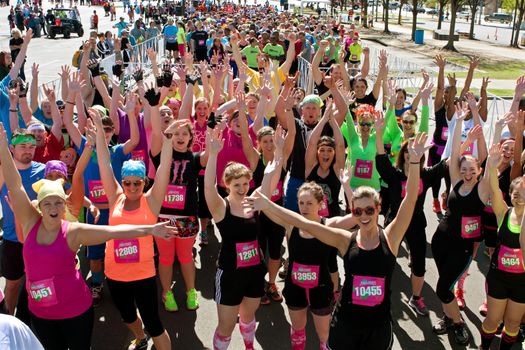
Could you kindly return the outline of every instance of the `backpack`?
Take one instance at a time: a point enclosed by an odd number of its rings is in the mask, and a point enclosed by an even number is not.
[[[77,49],[73,55],[72,60],[72,66],[76,68],[79,68],[80,63],[80,59],[82,51],[82,50],[79,49],[78,51]]]

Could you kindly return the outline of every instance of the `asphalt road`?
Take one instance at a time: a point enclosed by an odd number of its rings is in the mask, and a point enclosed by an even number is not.
[[[463,316],[472,335],[471,343],[465,347],[457,347],[448,335],[437,336],[432,333],[431,326],[441,315],[440,305],[434,291],[437,279],[436,269],[428,244],[426,283],[422,293],[430,310],[430,317],[418,317],[407,305],[410,294],[410,273],[407,260],[408,254],[403,245],[400,250],[397,267],[395,272],[392,295],[395,341],[394,349],[447,349],[476,348],[480,342],[478,329],[482,320],[477,310],[484,298],[484,277],[488,264],[488,258],[480,251],[470,270],[470,275],[466,283],[466,298],[467,308]],[[202,349],[211,348],[213,334],[217,321],[216,309],[213,300],[213,287],[215,266],[219,245],[218,241],[220,237],[210,232],[210,245],[203,249],[196,246],[197,286],[200,296],[201,307],[195,312],[188,311],[183,307],[185,298],[182,278],[177,266],[174,273],[174,293],[181,310],[176,313],[169,313],[161,309],[162,320],[170,335],[174,349]],[[36,38],[32,40],[29,50],[26,74],[30,75],[30,66],[34,61],[40,64],[40,82],[46,82],[56,78],[62,64],[70,64],[73,53],[81,43],[82,39],[73,35],[71,39],[58,39]],[[94,350],[124,349],[132,338],[130,333],[120,320],[118,313],[111,301],[108,291],[105,289],[103,303],[96,311],[93,345]],[[256,349],[289,349],[289,321],[285,304],[272,304],[260,308],[257,315]],[[89,17],[94,9],[98,11],[101,29],[110,28],[109,17],[103,17],[103,10],[99,7],[80,7],[83,23],[87,34],[89,27]],[[426,210],[428,225],[426,233],[429,243],[437,225],[437,217],[431,210],[431,195],[427,195]],[[307,349],[318,349],[318,342],[311,321],[307,328]],[[3,20],[0,23],[0,49],[8,49],[8,34],[7,21]],[[231,349],[243,349],[242,338],[236,328],[232,338]],[[9,9],[0,8],[0,18],[5,19]],[[393,55],[400,51],[387,49]],[[122,11],[119,7],[118,16]]]

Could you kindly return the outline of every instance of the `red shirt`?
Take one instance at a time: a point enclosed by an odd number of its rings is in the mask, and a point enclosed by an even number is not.
[[[53,133],[49,133],[49,135],[45,139],[45,145],[42,147],[37,147],[35,150],[34,161],[46,164],[45,163],[50,160],[60,160],[60,154],[64,146],[63,143],[63,139],[62,135],[59,141]]]

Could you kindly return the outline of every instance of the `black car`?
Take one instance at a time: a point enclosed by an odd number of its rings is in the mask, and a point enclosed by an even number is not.
[[[70,37],[72,33],[76,33],[79,37],[83,37],[84,31],[80,19],[75,10],[70,9],[60,8],[55,8],[50,11],[46,16],[46,27],[48,35],[52,40],[58,35],[63,35],[65,39]]]
[[[487,22],[494,22],[507,23],[511,23],[513,19],[513,16],[509,14],[501,13],[494,13],[492,14],[487,16],[483,19]]]

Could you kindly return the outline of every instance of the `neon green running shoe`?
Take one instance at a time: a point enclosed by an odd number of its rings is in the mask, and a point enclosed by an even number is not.
[[[169,312],[174,312],[178,311],[178,306],[176,302],[173,294],[171,290],[165,294],[164,303],[165,309]]]
[[[192,288],[194,289],[190,289],[187,293],[187,298],[186,305],[188,310],[195,310],[199,308],[198,295],[196,289]]]

